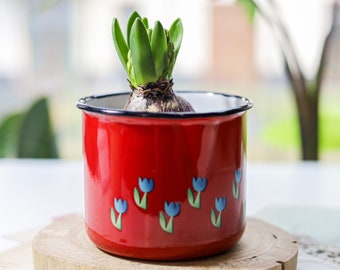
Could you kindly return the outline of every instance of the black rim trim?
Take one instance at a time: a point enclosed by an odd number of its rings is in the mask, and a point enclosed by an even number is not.
[[[158,113],[148,112],[131,111],[120,109],[114,109],[110,108],[98,107],[87,104],[90,100],[103,98],[115,96],[127,95],[131,94],[128,92],[114,93],[110,94],[98,95],[94,95],[82,98],[77,102],[76,106],[80,109],[88,112],[97,113],[105,115],[116,115],[136,117],[161,118],[188,118],[207,117],[227,115],[230,115],[246,111],[253,107],[253,103],[248,99],[244,97],[236,95],[227,94],[215,92],[201,91],[176,91],[176,93],[181,94],[187,94],[191,93],[198,94],[206,94],[217,95],[227,97],[232,97],[243,100],[246,104],[237,108],[228,110],[224,110],[213,112],[156,112]]]

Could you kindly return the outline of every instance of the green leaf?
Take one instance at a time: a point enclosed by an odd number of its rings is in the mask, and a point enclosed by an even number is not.
[[[131,15],[128,21],[127,28],[127,43],[129,48],[130,46],[130,35],[132,26],[136,19],[139,18],[141,19],[141,17],[135,10]]]
[[[136,85],[135,75],[132,61],[131,50],[129,50],[128,55],[128,62],[127,66],[129,79],[131,84],[134,85]]]
[[[142,20],[143,24],[144,24],[146,29],[150,28],[149,27],[149,23],[147,18],[145,16]]]
[[[127,66],[128,59],[128,55],[129,49],[122,33],[118,20],[115,17],[112,24],[112,35],[114,43],[116,50],[121,62],[123,65],[127,73],[129,74]]]
[[[22,124],[19,132],[18,153],[18,158],[57,158],[58,154],[55,137],[50,119],[47,98],[43,97],[35,102],[24,116]]]
[[[4,118],[0,124],[0,156],[1,158],[6,157],[15,157],[17,156],[18,136],[24,113],[14,113]]]
[[[257,7],[253,0],[237,0],[237,3],[241,5],[244,8],[250,22],[253,22],[254,20],[255,15]]]
[[[151,42],[151,48],[154,61],[155,69],[156,74],[158,78],[162,77],[163,75],[166,71],[168,67],[168,60],[167,55],[168,57],[167,51],[168,49],[167,44],[167,40],[166,36],[165,31],[162,25],[159,21],[156,21],[153,32],[152,31]]]
[[[171,77],[176,61],[178,53],[180,49],[182,41],[183,35],[183,26],[181,21],[179,18],[174,21],[169,30],[169,35],[173,48],[173,52],[170,52],[170,61],[168,70],[167,74],[169,78]]]
[[[146,28],[142,21],[138,17],[133,24],[131,29],[130,38],[130,47],[134,71],[136,82],[136,88],[139,85],[145,85],[151,82],[156,82],[157,80],[151,48]]]
[[[149,83],[155,83],[162,78],[168,80],[172,77],[172,73],[181,44],[183,36],[183,27],[180,19],[175,20],[171,26],[170,30],[164,29],[160,22],[156,21],[154,28],[149,28],[149,22],[147,18],[142,18],[135,10],[129,18],[127,26],[127,35],[125,41],[117,19],[114,19],[112,26],[112,34],[117,53],[128,75],[131,85],[136,88],[141,85],[146,85]]]
[[[57,158],[58,154],[55,136],[50,119],[48,106],[46,98],[41,98],[32,105],[27,112],[11,114],[2,121],[0,125],[0,157],[36,158]]]
[[[151,38],[153,30],[154,29],[149,28],[147,29],[147,33],[149,40],[149,42],[151,42]]]
[[[179,18],[174,21],[169,30],[169,35],[174,45],[174,59],[176,59],[181,46],[183,35],[183,26],[181,20]]]

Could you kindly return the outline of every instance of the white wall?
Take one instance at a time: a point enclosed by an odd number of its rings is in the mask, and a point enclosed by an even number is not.
[[[305,71],[308,76],[312,76],[319,60],[322,43],[329,26],[331,15],[330,7],[332,2],[331,0],[276,0],[278,13],[287,27],[297,53],[301,67]],[[256,37],[256,55],[255,53],[257,68],[262,76],[267,77],[273,77],[282,76],[283,72],[283,64],[279,49],[277,40],[274,38],[272,29],[268,25],[259,15],[255,21]],[[263,4],[267,1],[260,0],[259,3]]]

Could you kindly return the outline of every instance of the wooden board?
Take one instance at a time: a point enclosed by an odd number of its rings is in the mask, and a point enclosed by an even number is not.
[[[198,260],[169,262],[155,262],[126,259],[110,255],[103,252],[96,248],[88,238],[84,229],[83,217],[79,216],[70,216],[57,220],[51,225],[42,230],[34,239],[32,244],[33,250],[34,270],[107,270],[117,269],[136,270],[140,269],[151,270],[155,269],[159,270],[166,269],[236,269],[273,269],[295,270],[297,263],[298,244],[296,240],[286,232],[279,228],[257,219],[251,218],[247,218],[247,224],[245,233],[240,242],[236,247],[220,255]]]

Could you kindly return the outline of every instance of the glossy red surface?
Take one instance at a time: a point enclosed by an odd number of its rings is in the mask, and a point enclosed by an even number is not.
[[[110,253],[134,258],[156,260],[171,260],[195,258],[219,253],[235,245],[241,237],[245,226],[245,157],[246,113],[214,117],[182,119],[142,118],[119,115],[108,115],[84,112],[83,121],[85,172],[85,221],[89,237],[98,247]]]

